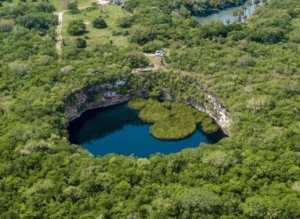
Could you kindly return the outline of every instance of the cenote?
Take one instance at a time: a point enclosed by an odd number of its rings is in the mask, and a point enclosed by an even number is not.
[[[212,144],[217,142],[225,136],[222,131],[212,134],[206,134],[201,130],[201,126],[198,126],[196,131],[193,135],[181,140],[171,141],[159,140],[153,137],[149,132],[150,124],[145,123],[138,118],[139,110],[135,110],[128,107],[126,102],[123,104],[90,110],[85,112],[78,118],[71,122],[68,127],[70,135],[69,139],[71,143],[78,144],[87,149],[95,156],[103,156],[110,153],[121,154],[127,156],[132,155],[139,157],[145,157],[149,158],[151,154],[159,153],[166,154],[175,153],[180,151],[185,148],[198,147],[201,142]]]

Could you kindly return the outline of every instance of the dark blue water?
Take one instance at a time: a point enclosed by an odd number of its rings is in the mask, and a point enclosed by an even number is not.
[[[143,122],[138,118],[139,111],[131,109],[125,104],[121,104],[114,106],[90,110],[82,114],[80,118],[70,122],[69,127],[70,138],[71,143],[79,144],[90,151],[95,156],[100,155],[102,156],[110,153],[121,154],[127,156],[133,154],[138,157],[150,157],[150,155],[159,152],[164,154],[168,154],[178,152],[185,148],[194,147],[198,147],[201,142],[212,144],[220,140],[225,135],[221,131],[217,133],[208,135],[202,132],[200,125],[194,134],[187,138],[182,140],[172,141],[164,141],[154,138],[149,132],[150,125]]]

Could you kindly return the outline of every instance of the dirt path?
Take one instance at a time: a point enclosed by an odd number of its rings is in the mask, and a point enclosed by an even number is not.
[[[58,50],[62,50],[61,47],[62,41],[63,39],[61,35],[62,24],[63,20],[63,15],[64,13],[70,11],[68,10],[60,12],[53,13],[58,16],[58,19],[59,23],[57,27],[57,40],[56,47]],[[81,10],[89,7],[91,6],[87,6],[83,7],[80,7],[77,9]]]
[[[57,32],[57,39],[56,48],[59,50],[61,50],[61,46],[62,40],[61,32],[63,17],[63,13],[65,12],[59,12],[54,14],[58,15],[59,25],[58,23]]]
[[[166,62],[163,59],[163,57],[157,56],[155,54],[143,53],[147,58],[148,56],[148,58],[153,65],[153,70],[161,69],[167,72],[170,71],[166,68],[168,67]]]

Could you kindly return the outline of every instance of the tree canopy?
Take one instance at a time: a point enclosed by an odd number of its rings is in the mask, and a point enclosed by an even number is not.
[[[300,48],[299,27],[300,11],[299,2],[295,0],[273,0],[257,7],[253,16],[243,23],[236,22],[226,25],[218,21],[199,24],[190,16],[241,4],[241,0],[217,1],[156,1],[129,0],[125,6],[127,13],[123,23],[118,20],[116,26],[128,41],[128,46],[120,46],[115,42],[103,42],[83,48],[67,43],[61,52],[56,49],[56,32],[58,20],[50,3],[42,2],[21,2],[10,4],[4,1],[0,10],[0,187],[0,218],[200,218],[243,219],[262,218],[295,219],[300,217],[300,91],[299,84]],[[149,90],[151,97],[155,98],[167,91],[177,101],[194,103],[215,113],[211,98],[216,98],[230,113],[230,136],[212,145],[202,144],[195,148],[188,148],[177,153],[166,155],[158,153],[151,155],[150,159],[113,154],[109,154],[102,157],[93,157],[90,152],[79,145],[70,144],[65,112],[67,107],[76,105],[78,91],[84,91],[89,102],[102,101],[101,97],[91,89],[117,79],[128,79],[128,84],[122,89],[109,87],[108,91],[128,95],[142,88]],[[132,69],[151,66],[151,60],[142,53],[153,51],[156,46],[165,49],[164,68],[142,73],[132,73]],[[87,32],[83,20],[73,20],[67,29],[70,34],[79,35]],[[144,103],[140,101],[136,106],[142,108]],[[211,119],[206,124],[214,124]],[[82,38],[80,44],[87,40]]]

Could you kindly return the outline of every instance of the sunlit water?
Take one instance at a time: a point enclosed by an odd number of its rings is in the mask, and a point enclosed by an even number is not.
[[[232,7],[222,10],[215,12],[211,14],[200,16],[195,16],[200,23],[205,23],[205,21],[219,20],[223,22],[225,25],[227,20],[230,20],[230,23],[237,21],[237,18],[232,15],[233,11],[237,8],[244,6],[247,6],[247,2],[245,2],[245,3],[237,7]],[[254,12],[256,7],[254,3],[254,0],[252,0],[252,6],[248,6],[244,13],[247,17],[251,16]],[[261,2],[260,7],[262,4]],[[243,18],[242,21],[244,21]]]
[[[225,135],[220,131],[217,133],[208,135],[202,132],[200,125],[194,134],[189,137],[182,140],[174,141],[164,141],[154,138],[149,132],[150,125],[143,122],[138,118],[138,110],[131,109],[125,104],[115,106],[90,110],[82,114],[82,116],[69,124],[70,142],[81,145],[88,150],[95,156],[100,155],[102,156],[110,153],[121,154],[127,156],[133,154],[138,157],[150,157],[151,154],[159,153],[168,154],[178,152],[185,148],[194,147],[198,147],[201,142],[212,144],[218,142]]]

